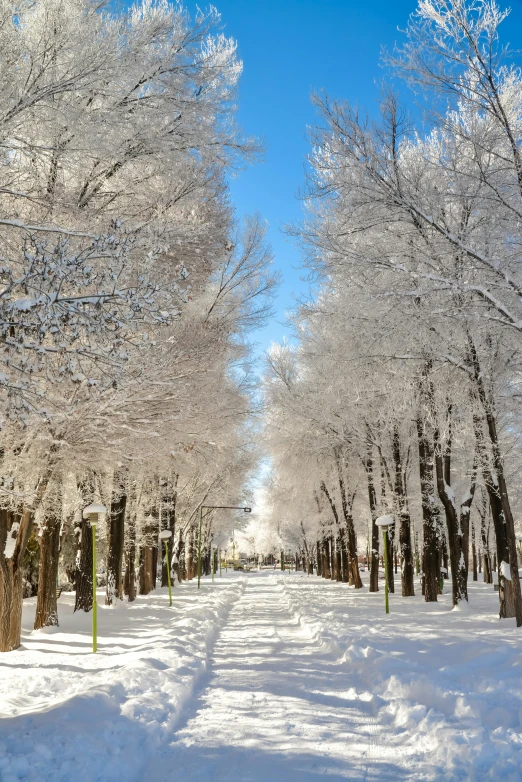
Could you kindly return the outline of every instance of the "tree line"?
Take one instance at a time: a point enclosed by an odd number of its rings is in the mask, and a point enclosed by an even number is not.
[[[162,553],[157,541],[160,528],[172,530],[169,553],[181,578],[194,576],[199,505],[210,497],[215,505],[239,501],[256,457],[249,430],[254,405],[246,335],[266,318],[275,281],[263,221],[255,216],[238,222],[228,194],[227,175],[256,158],[260,146],[241,132],[234,119],[240,68],[235,42],[220,33],[220,17],[214,8],[190,18],[182,6],[148,0],[120,12],[94,0],[47,0],[16,3],[0,0],[0,134],[2,141],[0,173],[0,651],[19,647],[23,595],[37,595],[35,628],[58,623],[57,593],[65,581],[76,590],[76,609],[88,611],[92,605],[92,537],[89,521],[82,518],[82,508],[96,500],[109,508],[101,545],[106,572],[108,605],[127,593],[129,600],[154,588]],[[218,530],[210,512],[203,519],[204,551]]]
[[[380,541],[375,520],[381,513],[395,516],[389,555],[396,546],[400,560],[402,596],[413,596],[416,558],[425,601],[437,601],[441,568],[451,572],[453,605],[468,601],[468,570],[480,547],[486,580],[490,580],[494,559],[498,569],[500,616],[522,620],[516,517],[521,512],[520,471],[520,393],[522,157],[522,77],[513,52],[500,40],[499,27],[509,14],[491,0],[422,0],[408,23],[403,46],[384,56],[389,76],[382,88],[378,115],[369,117],[359,108],[318,93],[313,99],[320,118],[310,133],[311,146],[304,192],[306,218],[288,231],[300,245],[313,285],[313,295],[294,314],[295,343],[271,347],[264,384],[267,447],[274,464],[271,485],[273,527],[291,547],[318,559],[323,574],[334,568],[358,588],[361,533],[367,541],[371,569],[370,590],[378,590]]]

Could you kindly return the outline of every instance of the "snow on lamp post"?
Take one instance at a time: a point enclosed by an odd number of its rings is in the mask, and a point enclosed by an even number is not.
[[[92,532],[92,577],[93,581],[92,608],[92,650],[95,654],[97,650],[97,606],[96,591],[97,583],[96,572],[97,568],[96,557],[96,527],[100,516],[106,514],[106,507],[100,504],[94,503],[85,508],[83,512],[83,518],[89,520]]]
[[[241,510],[246,513],[251,513],[251,508],[242,506],[217,506],[201,505],[200,508],[199,539],[198,548],[198,589],[200,588],[201,574],[201,563],[202,559],[201,556],[202,534],[202,528],[203,510],[206,509],[212,510],[217,509],[226,509]]]
[[[164,542],[165,548],[166,564],[167,572],[167,576],[169,595],[169,605],[172,606],[172,592],[171,585],[170,566],[168,544],[169,539],[172,537],[172,532],[169,530],[164,530],[159,533],[159,538]]]
[[[389,600],[388,577],[388,552],[387,548],[388,538],[388,529],[395,523],[393,517],[390,515],[385,515],[376,519],[375,524],[382,529],[383,533],[384,551],[385,588],[385,612],[389,614]]]

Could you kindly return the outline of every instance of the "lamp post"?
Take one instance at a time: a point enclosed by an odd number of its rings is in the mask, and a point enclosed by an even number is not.
[[[167,576],[169,595],[169,605],[172,606],[172,591],[171,586],[170,565],[169,556],[168,541],[172,536],[172,532],[169,530],[164,530],[159,533],[160,540],[163,540],[165,547],[166,564],[167,572]]]
[[[389,527],[396,523],[391,515],[385,515],[376,519],[375,524],[382,529],[383,533],[384,551],[385,586],[385,611],[387,615],[389,612],[389,601],[388,578],[388,571],[389,563],[388,565],[387,535]]]
[[[100,504],[94,503],[85,508],[83,512],[83,518],[89,520],[92,531],[92,578],[93,582],[92,609],[92,650],[95,654],[97,650],[97,610],[96,589],[97,585],[96,572],[97,568],[96,557],[96,528],[100,515],[106,514],[106,507]]]
[[[202,533],[202,528],[203,510],[206,509],[212,510],[217,509],[226,509],[241,510],[247,513],[251,513],[251,508],[242,506],[217,506],[201,505],[200,508],[199,539],[198,548],[198,589],[200,588],[201,574],[201,555]]]

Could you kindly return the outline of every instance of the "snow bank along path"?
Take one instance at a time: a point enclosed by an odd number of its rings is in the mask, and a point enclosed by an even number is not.
[[[172,609],[168,604],[167,589],[161,589],[130,604],[122,603],[115,608],[105,608],[101,590],[98,596],[98,654],[91,654],[91,615],[80,612],[73,614],[74,595],[63,593],[59,601],[60,627],[30,632],[34,620],[35,600],[24,600],[23,644],[21,649],[0,656],[0,738],[0,782],[102,782],[146,780],[146,763],[162,744],[170,740],[183,707],[193,693],[196,683],[206,671],[212,647],[232,605],[244,589],[245,578],[236,578],[205,585],[198,591],[193,583],[176,586]]]
[[[193,583],[176,588],[174,609],[169,611],[163,591],[112,610],[101,611],[101,655],[88,655],[87,617],[67,615],[57,632],[27,634],[26,649],[0,658],[2,715],[15,715],[0,723],[0,782],[25,781],[175,782],[236,780],[247,782],[310,780],[502,780],[522,781],[522,640],[512,620],[496,620],[497,597],[489,585],[470,583],[471,609],[465,612],[452,611],[449,593],[436,604],[425,604],[420,596],[406,599],[391,595],[391,615],[383,615],[383,593],[356,592],[347,586],[304,575],[266,572],[206,581],[199,595]]]
[[[302,780],[484,780],[489,779],[522,780],[522,671],[521,638],[512,621],[500,623],[495,617],[497,597],[489,585],[470,584],[474,608],[467,612],[452,612],[449,593],[437,604],[425,604],[421,596],[408,599],[391,596],[392,614],[384,616],[383,593],[356,592],[343,585],[297,574],[252,575],[214,646],[210,681],[187,710],[184,726],[180,726],[169,748],[163,748],[151,767],[150,781],[239,779],[254,782]]]

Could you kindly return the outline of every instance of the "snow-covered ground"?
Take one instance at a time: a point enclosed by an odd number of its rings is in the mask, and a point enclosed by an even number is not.
[[[451,611],[449,593],[436,604],[427,605],[419,598],[391,597],[391,614],[385,617],[383,593],[373,594],[305,575],[268,571],[206,580],[198,594],[195,582],[176,587],[174,605],[170,610],[165,589],[114,609],[99,609],[99,653],[90,655],[90,616],[72,614],[71,596],[60,597],[61,627],[51,632],[30,632],[35,603],[26,600],[23,649],[0,657],[0,782],[143,781],[157,782],[234,779],[255,782],[306,780],[522,780],[522,635],[511,620],[496,619],[498,597],[487,584],[470,584],[470,611]]]

